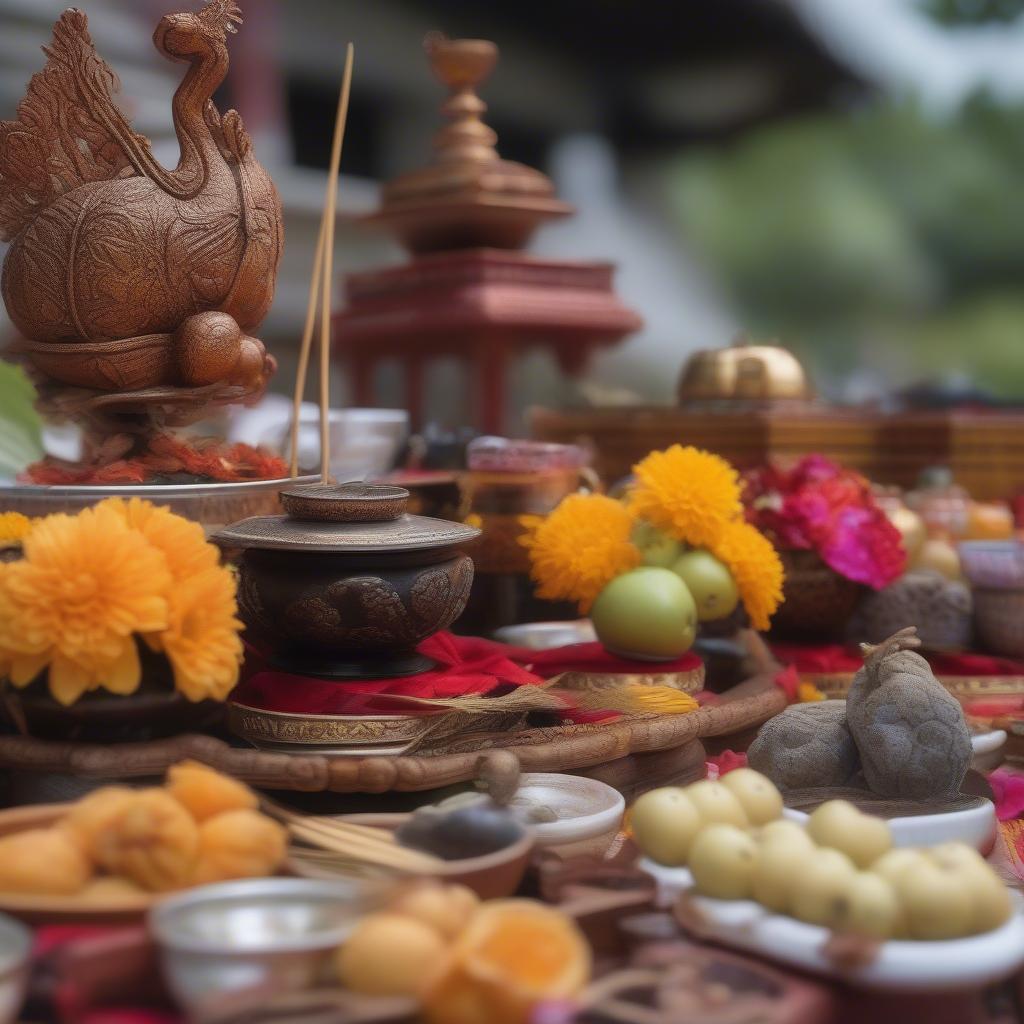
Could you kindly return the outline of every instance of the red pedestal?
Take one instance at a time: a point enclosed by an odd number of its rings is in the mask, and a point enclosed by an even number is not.
[[[621,303],[612,289],[613,266],[607,263],[555,262],[505,250],[474,249],[418,255],[408,265],[350,275],[346,283],[346,308],[335,317],[334,349],[351,371],[356,404],[375,405],[374,366],[382,360],[398,359],[405,375],[405,398],[414,429],[423,426],[425,369],[428,360],[454,356],[465,366],[470,382],[476,426],[486,433],[501,433],[505,428],[507,375],[515,359],[528,348],[540,346],[551,349],[565,373],[579,374],[593,349],[613,344],[643,325],[640,317]]]

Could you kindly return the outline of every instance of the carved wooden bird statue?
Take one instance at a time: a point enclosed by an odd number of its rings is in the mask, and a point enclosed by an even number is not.
[[[155,160],[148,140],[134,131],[114,101],[118,78],[95,51],[83,12],[71,8],[56,22],[45,68],[33,77],[14,121],[0,122],[0,237],[11,243],[3,268],[2,292],[11,320],[28,341],[23,347],[40,372],[64,384],[109,391],[233,383],[257,391],[274,368],[261,343],[245,334],[257,327],[270,307],[283,240],[280,203],[272,181],[253,156],[250,140],[235,110],[221,116],[210,98],[228,72],[227,36],[242,19],[232,0],[209,0],[198,13],[173,13],[162,18],[154,34],[155,47],[166,57],[189,65],[171,104],[181,159],[171,171]]]
[[[907,627],[877,646],[861,645],[866,661],[855,677],[847,698],[847,723],[858,748],[865,781],[873,793],[890,798],[939,799],[957,796],[970,764],[971,739],[960,704],[934,676],[927,661],[912,649],[921,645],[915,627]]]

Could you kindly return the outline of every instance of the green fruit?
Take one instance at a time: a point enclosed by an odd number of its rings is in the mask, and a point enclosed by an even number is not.
[[[644,565],[665,568],[670,568],[679,556],[683,546],[674,538],[648,523],[641,521],[633,529],[631,537],[633,544],[640,550],[642,559]]]
[[[676,574],[666,569],[654,567],[641,567],[623,574],[613,580],[600,592],[591,609],[591,618],[598,638],[609,650],[624,656],[652,660],[670,660],[683,654],[690,648],[696,638],[697,620],[696,606],[686,586]]]
[[[693,550],[681,555],[671,566],[672,570],[683,580],[696,602],[699,621],[709,621],[724,618],[734,611],[739,601],[739,591],[729,569],[719,560],[705,550]]]

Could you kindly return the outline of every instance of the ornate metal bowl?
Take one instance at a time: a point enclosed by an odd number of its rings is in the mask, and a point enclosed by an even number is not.
[[[284,498],[291,515],[250,518],[218,532],[212,539],[227,551],[239,551],[239,604],[242,617],[255,637],[274,648],[276,664],[293,672],[338,679],[400,676],[430,669],[431,662],[414,651],[418,643],[452,624],[465,608],[473,578],[473,561],[459,549],[480,532],[469,526],[406,514],[408,492],[400,488],[349,484],[334,488],[296,488]]]

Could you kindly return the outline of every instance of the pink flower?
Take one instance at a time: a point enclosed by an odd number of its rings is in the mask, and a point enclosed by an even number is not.
[[[991,773],[988,777],[995,799],[997,817],[1001,821],[1011,820],[1024,815],[1024,775],[1009,768],[999,768]]]
[[[714,781],[733,770],[747,766],[747,753],[725,750],[721,754],[706,759],[706,777]]]

